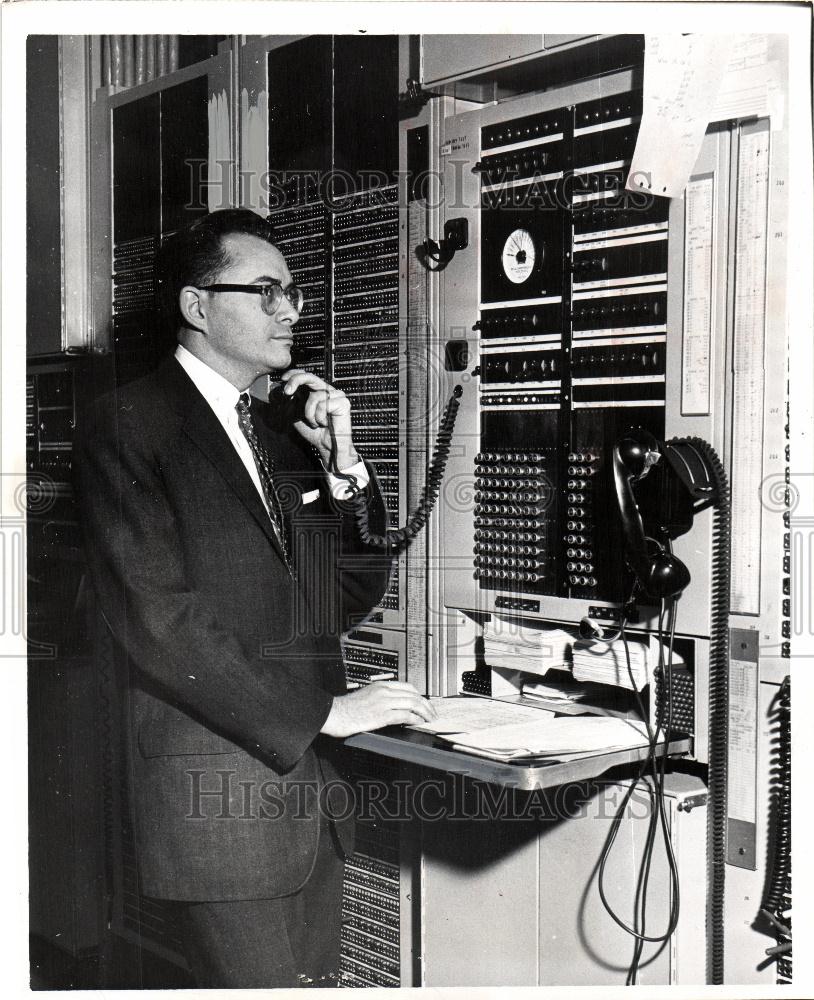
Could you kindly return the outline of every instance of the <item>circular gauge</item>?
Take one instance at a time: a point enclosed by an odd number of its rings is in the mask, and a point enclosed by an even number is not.
[[[502,253],[502,264],[505,275],[512,283],[519,284],[527,280],[530,276],[534,267],[536,256],[536,248],[531,235],[526,229],[516,229],[510,234],[505,243]]]

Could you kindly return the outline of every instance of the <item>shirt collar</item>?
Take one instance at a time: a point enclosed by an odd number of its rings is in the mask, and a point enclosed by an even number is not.
[[[214,411],[233,414],[241,392],[230,382],[208,365],[179,344],[175,352],[175,357]]]

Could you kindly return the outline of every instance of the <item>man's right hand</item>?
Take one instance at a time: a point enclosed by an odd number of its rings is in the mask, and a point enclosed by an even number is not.
[[[409,683],[393,681],[375,681],[353,692],[335,697],[329,714],[321,730],[324,735],[341,738],[391,725],[423,723],[434,719],[438,716],[431,704]]]

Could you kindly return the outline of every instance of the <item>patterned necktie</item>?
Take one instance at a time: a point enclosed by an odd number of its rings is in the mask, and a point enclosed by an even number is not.
[[[287,568],[293,576],[285,521],[279,499],[274,484],[274,469],[272,459],[257,437],[250,414],[250,397],[248,393],[241,393],[236,408],[240,427],[250,446],[256,465],[267,508],[274,528],[282,547]]]

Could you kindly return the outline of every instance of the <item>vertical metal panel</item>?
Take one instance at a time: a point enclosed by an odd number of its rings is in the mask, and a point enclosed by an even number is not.
[[[56,352],[62,349],[61,216],[61,189],[60,166],[61,138],[59,62],[59,42],[56,36],[30,35],[26,43],[27,88],[26,92],[27,250],[27,352],[29,356]]]
[[[757,863],[756,853],[758,728],[759,657],[758,642],[759,636],[755,630],[732,629],[730,635],[729,710],[728,740],[729,758],[727,781],[727,860],[728,864],[755,870]]]
[[[87,349],[93,345],[93,333],[90,321],[90,274],[89,127],[90,123],[89,44],[83,36],[63,36],[60,40],[61,137],[61,191],[63,320],[62,329],[62,348]]]
[[[483,821],[460,819],[422,824],[422,887],[421,896],[423,987],[534,986],[538,981],[538,934],[539,890],[537,825],[529,821]]]

